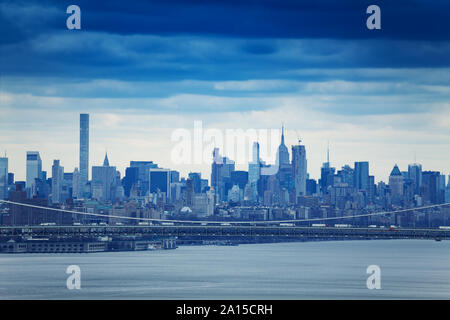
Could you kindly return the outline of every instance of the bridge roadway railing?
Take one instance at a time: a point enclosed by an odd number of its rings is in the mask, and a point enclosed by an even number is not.
[[[53,237],[68,238],[72,237],[119,236],[131,236],[135,235],[150,236],[205,237],[270,237],[303,238],[317,238],[382,239],[450,239],[450,230],[429,228],[401,228],[395,229],[367,228],[363,227],[359,228],[353,227],[342,228],[330,227],[287,227],[265,226],[200,226],[184,225],[164,226],[160,225],[144,226],[86,226],[16,226],[0,227],[0,237],[4,238],[21,236],[42,237]]]

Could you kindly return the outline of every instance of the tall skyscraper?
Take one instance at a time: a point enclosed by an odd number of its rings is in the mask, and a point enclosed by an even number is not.
[[[201,185],[201,173],[190,172],[188,175],[188,178],[194,181],[194,192],[196,193],[200,193],[202,192]]]
[[[114,200],[115,196],[114,190],[116,182],[116,167],[109,165],[109,160],[106,153],[103,166],[93,166],[92,169],[93,197],[97,199],[103,201]]]
[[[8,158],[4,157],[0,159],[0,200],[5,200],[8,196],[7,192],[8,184]]]
[[[413,182],[414,188],[414,193],[418,195],[419,193],[420,195],[420,189],[422,185],[422,166],[419,164],[415,163],[413,164],[409,164],[408,167],[408,172],[409,180],[410,178]]]
[[[282,128],[281,142],[278,148],[277,155],[277,160],[280,167],[287,166],[291,165],[290,164],[289,157],[289,153],[288,149],[285,144],[284,135],[284,125]]]
[[[89,174],[88,176],[89,168],[89,114],[80,114],[80,161],[79,166],[80,170],[79,175],[79,179],[78,194],[81,199],[84,193],[84,189],[89,179]]]
[[[180,174],[179,172],[175,170],[171,170],[170,175],[170,182],[172,183],[176,183],[180,181]]]
[[[357,191],[362,190],[368,191],[369,183],[369,162],[363,161],[365,162],[355,162],[354,175],[354,187],[355,187]]]
[[[213,153],[213,161],[211,167],[211,186],[215,192],[213,193],[215,198],[219,197],[219,200],[225,201],[227,193],[227,184],[231,188],[230,182],[231,176],[231,172],[235,170],[235,162],[229,158],[221,156],[218,148],[214,148]]]
[[[328,193],[328,188],[329,186],[333,186],[334,183],[335,169],[334,167],[330,167],[330,163],[328,161],[324,163],[323,164],[321,168],[321,177],[319,181],[320,185],[320,189],[323,195],[324,194]]]
[[[41,180],[42,178],[42,161],[38,151],[27,151],[26,158],[26,182],[27,194],[31,197],[37,194],[37,184],[36,179]]]
[[[250,200],[256,202],[258,201],[258,181],[260,180],[261,170],[260,150],[258,142],[254,142],[253,145],[253,152],[252,156],[253,158],[251,163],[249,163],[249,167],[248,176],[250,192]]]
[[[12,185],[15,183],[14,180],[15,182],[14,177],[14,173],[8,173],[8,185]]]
[[[164,194],[166,199],[166,201],[171,198],[170,191],[170,171],[169,169],[157,168],[151,168],[150,171],[150,192],[153,193],[157,193],[159,192]],[[195,180],[194,182],[194,193],[195,191]]]
[[[124,194],[128,197],[130,197],[130,193],[133,186],[138,183],[139,179],[139,168],[137,167],[128,167],[125,172],[125,176],[122,180],[122,184],[124,188]]]
[[[220,153],[219,148],[214,148],[212,155],[213,156],[213,160],[211,166],[211,185],[214,191],[215,195],[219,195],[219,185],[220,179],[221,167],[223,166],[222,159],[220,155]],[[193,182],[189,182],[192,183],[193,186]]]
[[[440,182],[440,172],[434,171],[422,171],[422,193],[425,204],[429,203],[432,204],[436,204],[440,203],[445,199],[441,198],[440,190],[439,186]],[[441,193],[445,195],[445,192]]]
[[[139,188],[139,192],[141,196],[147,195],[150,191],[150,169],[157,168],[158,168],[158,165],[152,161],[130,161],[130,168],[137,168],[138,172]],[[133,181],[132,184],[133,184],[137,183]],[[131,185],[130,188],[132,187]]]
[[[55,204],[60,203],[62,199],[61,195],[62,191],[63,177],[64,173],[64,169],[60,164],[60,160],[54,160],[52,168],[52,203]]]
[[[79,191],[80,193],[79,183],[79,179],[80,175],[77,166],[74,170],[73,174],[72,187],[72,194],[73,198],[79,198],[80,196]]]
[[[194,203],[194,194],[195,196],[194,187],[194,181],[188,178],[186,181],[186,190],[185,188],[186,197],[185,202],[187,207],[192,207]]]
[[[389,185],[391,189],[392,196],[394,197],[398,197],[403,196],[403,177],[397,165],[395,165],[389,176]]]
[[[298,197],[306,195],[307,166],[306,152],[305,145],[298,145],[292,146],[292,174],[294,181],[295,194],[296,198],[295,197],[295,202],[297,202]]]
[[[282,128],[281,142],[278,148],[277,155],[278,168],[277,177],[279,183],[280,191],[283,193],[288,192],[293,189],[292,168],[290,161],[289,151],[285,144],[284,135],[284,125]],[[282,195],[277,198],[282,198]]]
[[[327,152],[327,162],[323,163],[321,169],[321,176],[319,180],[320,190],[323,194],[327,194],[328,192],[328,187],[329,187],[334,185],[334,181],[335,173],[336,169],[334,167],[330,167],[330,152],[329,147],[328,145]]]

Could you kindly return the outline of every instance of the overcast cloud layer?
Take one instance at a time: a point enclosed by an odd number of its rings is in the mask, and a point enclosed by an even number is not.
[[[204,128],[277,129],[285,123],[288,147],[301,138],[307,149],[308,171],[313,178],[319,177],[321,164],[326,160],[327,141],[330,140],[332,165],[338,167],[358,161],[370,160],[370,170],[377,180],[385,180],[396,162],[403,171],[416,157],[426,170],[437,170],[450,175],[450,3],[446,1],[377,1],[382,13],[382,30],[368,31],[365,25],[367,6],[374,3],[363,1],[229,1],[206,1],[56,1],[1,1],[0,9],[0,152],[7,150],[11,170],[19,180],[25,178],[25,154],[27,150],[40,150],[45,170],[51,172],[52,159],[60,159],[67,173],[78,166],[78,124],[80,111],[91,113],[91,165],[101,164],[107,149],[111,165],[116,165],[123,173],[130,160],[153,160],[162,166],[181,170],[184,175],[190,171],[200,171],[209,179],[210,165],[177,166],[171,160],[171,133],[178,128],[193,129],[194,121],[202,119]],[[66,7],[71,4],[79,4],[82,14],[81,30],[66,30]]]

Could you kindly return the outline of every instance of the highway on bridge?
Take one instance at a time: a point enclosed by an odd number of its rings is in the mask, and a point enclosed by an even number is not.
[[[183,238],[187,237],[212,238],[219,238],[223,239],[234,238],[275,237],[289,239],[309,239],[313,238],[328,239],[436,239],[441,240],[450,239],[450,230],[437,228],[391,228],[349,227],[305,227],[295,226],[221,225],[217,226],[209,225],[159,225],[137,226],[102,226],[79,225],[75,226],[12,226],[0,227],[0,238],[17,237],[56,237],[60,238],[81,237],[112,236],[111,237],[127,236],[150,237],[174,237]]]

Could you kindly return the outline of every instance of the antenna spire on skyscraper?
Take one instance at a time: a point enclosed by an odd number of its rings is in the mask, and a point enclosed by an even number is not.
[[[329,141],[328,139],[327,153],[327,163],[329,163],[330,162],[329,157]]]
[[[105,155],[103,166],[109,167],[109,161],[107,153],[107,152],[106,150]]]

